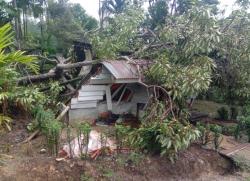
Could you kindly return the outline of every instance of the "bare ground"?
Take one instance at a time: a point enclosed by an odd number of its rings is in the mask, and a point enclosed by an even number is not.
[[[168,159],[157,156],[145,156],[126,154],[100,157],[96,160],[72,160],[56,161],[54,157],[50,157],[46,154],[41,154],[40,150],[45,147],[44,143],[45,143],[43,136],[40,136],[32,141],[31,143],[25,144],[20,143],[28,136],[24,120],[18,120],[14,126],[13,131],[8,133],[0,133],[0,181],[42,181],[46,180],[51,181],[74,181],[101,180],[128,181],[133,180],[140,181],[149,180],[158,181],[166,180],[189,181],[193,180],[204,181],[225,181],[244,181],[248,179],[250,175],[249,173],[235,172],[233,165],[231,161],[221,156],[216,151],[206,150],[195,144],[188,149],[180,153],[178,159],[175,163],[171,163]]]

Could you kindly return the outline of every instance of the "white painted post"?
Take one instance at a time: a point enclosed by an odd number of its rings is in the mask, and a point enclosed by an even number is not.
[[[112,111],[112,103],[111,94],[110,87],[112,86],[108,85],[106,88],[106,96],[107,106],[109,111]]]

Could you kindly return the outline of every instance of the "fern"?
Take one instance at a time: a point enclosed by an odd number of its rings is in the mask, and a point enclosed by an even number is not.
[[[38,66],[34,63],[34,60],[37,59],[33,56],[27,56],[24,51],[16,51],[9,53],[5,53],[5,48],[13,44],[13,41],[14,35],[12,31],[11,26],[10,24],[3,25],[5,26],[0,27],[0,68],[3,67],[9,66],[14,64],[19,63],[26,65],[29,68],[36,72],[38,70]]]

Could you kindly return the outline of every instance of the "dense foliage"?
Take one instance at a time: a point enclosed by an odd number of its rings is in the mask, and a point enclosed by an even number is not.
[[[165,106],[160,102],[156,102],[150,106],[146,113],[145,117],[142,122],[139,128],[133,128],[125,127],[120,125],[116,125],[116,135],[118,147],[123,147],[127,144],[133,148],[138,151],[143,151],[152,154],[161,154],[161,156],[167,156],[172,162],[178,157],[178,152],[187,148],[191,143],[195,141],[201,136],[200,131],[188,122],[184,117],[176,119],[171,115],[166,116],[168,117],[163,117],[165,110]]]
[[[8,113],[8,103],[14,104],[21,105],[24,107],[27,107],[26,101],[23,101],[24,97],[24,89],[21,87],[16,86],[16,80],[18,76],[18,73],[17,68],[20,66],[24,66],[35,71],[37,70],[37,67],[34,62],[35,58],[33,56],[23,55],[26,53],[22,51],[7,51],[6,48],[11,46],[12,45],[14,40],[13,39],[14,37],[12,32],[11,31],[11,26],[10,24],[6,24],[0,28],[0,75],[1,73],[0,82],[0,101],[1,109],[2,113],[6,116]]]
[[[71,46],[73,41],[77,39],[84,40],[84,32],[97,28],[97,21],[92,17],[87,15],[84,9],[78,4],[71,4],[66,0],[59,1],[53,0],[40,0],[28,1],[18,0],[14,0],[10,2],[1,1],[0,5],[1,9],[0,14],[0,26],[8,22],[13,22],[15,31],[16,45],[18,48],[27,49],[34,51],[38,51],[39,50],[41,54],[62,53],[67,54],[69,49]]]

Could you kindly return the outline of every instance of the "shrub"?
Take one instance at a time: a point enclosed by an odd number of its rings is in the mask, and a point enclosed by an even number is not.
[[[47,142],[48,149],[51,155],[57,155],[58,153],[59,143],[60,133],[62,128],[62,124],[59,121],[55,120],[48,120],[46,123],[45,128],[44,126],[43,133],[45,134]]]
[[[61,122],[55,119],[55,117],[54,113],[50,110],[46,110],[42,107],[44,106],[37,106],[33,111],[34,116],[35,114],[35,122],[32,123],[34,124],[33,126],[41,130],[41,132],[45,135],[48,149],[51,155],[57,155],[58,151],[59,143],[60,131],[61,133],[62,126]]]
[[[77,132],[78,144],[81,156],[81,157],[85,154],[85,158],[87,157],[88,148],[89,140],[89,136],[91,129],[91,127],[89,123],[85,122],[83,123],[81,123],[77,125]],[[83,154],[84,145],[86,149],[85,148],[85,153],[84,153]]]
[[[219,117],[219,119],[224,120],[228,120],[229,118],[229,112],[227,108],[226,107],[222,107],[217,110]]]
[[[117,147],[117,152],[118,154],[120,150],[127,142],[127,137],[126,137],[128,134],[130,130],[130,128],[119,124],[116,124],[115,127],[115,135]]]
[[[210,130],[214,133],[213,137],[214,135],[214,146],[217,151],[221,143],[222,139],[219,138],[221,138],[222,128],[221,126],[217,125],[211,125]]]
[[[245,116],[249,115],[250,113],[250,105],[245,105],[244,107],[243,105],[242,111],[242,115]]]
[[[147,124],[144,123],[139,129],[135,129],[130,132],[129,137],[131,145],[137,149],[144,150],[150,153],[156,154],[160,153],[162,156],[165,155],[169,157],[172,162],[177,156],[177,152],[188,147],[192,141],[196,140],[200,136],[200,132],[196,129],[192,127],[188,122],[184,124],[177,120],[173,119],[171,120],[166,120],[162,122],[156,120]]]
[[[196,128],[200,131],[201,135],[200,138],[201,142],[203,145],[207,145],[211,140],[210,131],[210,126],[211,125],[207,124],[206,125],[201,123],[197,123],[196,127],[198,127]]]

